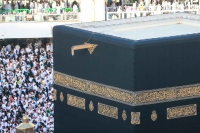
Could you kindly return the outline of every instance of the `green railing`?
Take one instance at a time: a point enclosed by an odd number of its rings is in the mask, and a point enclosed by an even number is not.
[[[45,12],[49,13],[56,12],[57,9],[55,8],[47,8],[46,7]]]
[[[30,14],[30,10],[28,9],[14,9],[16,10],[12,10],[12,12],[19,13],[20,13],[23,12],[21,13],[26,12],[28,14]]]
[[[72,12],[73,10],[73,8],[63,8],[62,10],[66,12]]]
[[[0,14],[2,14],[11,13],[12,11],[12,10],[0,9]]]
[[[10,10],[0,9],[0,14],[14,13],[12,12],[19,13],[26,12],[28,14],[32,13],[31,12],[31,10],[27,9],[22,9]],[[58,9],[54,8],[48,8],[43,10],[45,11],[43,12],[48,13],[56,13],[56,10]],[[73,10],[73,8],[62,8],[61,10],[65,12],[72,12]],[[80,7],[78,10],[80,11]]]
[[[56,12],[58,10],[55,8],[49,8],[45,9],[45,12],[52,13],[52,12]],[[72,12],[73,10],[73,8],[63,8],[60,10],[67,12]]]
[[[16,12],[15,13],[27,12],[25,13],[29,14],[30,12],[30,10],[28,9],[20,9],[12,10],[0,9],[0,14],[4,14]]]

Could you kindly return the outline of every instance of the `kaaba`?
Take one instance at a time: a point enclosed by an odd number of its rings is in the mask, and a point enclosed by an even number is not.
[[[169,14],[117,20],[82,23],[54,26],[53,31],[54,71],[55,127],[55,133],[153,133],[192,133],[200,131],[200,70],[200,16],[192,14],[178,13],[176,14]]]

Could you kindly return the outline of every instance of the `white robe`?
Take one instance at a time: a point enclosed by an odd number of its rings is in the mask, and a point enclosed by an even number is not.
[[[175,11],[176,9],[176,3],[174,1],[172,4],[172,10]]]
[[[14,7],[15,9],[15,10],[19,8],[18,5],[18,3],[16,3]]]

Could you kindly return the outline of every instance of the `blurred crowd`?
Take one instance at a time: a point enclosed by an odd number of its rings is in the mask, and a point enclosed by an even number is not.
[[[108,2],[107,4],[106,11],[109,12],[122,12],[141,11],[153,11],[170,10],[177,10],[194,9],[199,9],[199,3],[192,0],[187,0],[183,1],[175,0],[172,1],[168,0],[143,0],[139,1],[133,1],[135,2],[131,5],[124,5],[123,7],[121,2]]]
[[[24,114],[28,115],[31,121],[35,126],[36,133],[54,133],[54,116],[53,81],[53,55],[50,44],[42,45],[42,40],[40,39],[34,42],[30,42],[26,45],[15,44],[11,43],[6,46],[2,47],[0,54],[0,133],[16,133],[16,127],[22,122],[22,118]]]
[[[67,2],[63,0],[57,1],[56,0],[50,1],[42,0],[39,2],[36,0],[31,0],[29,4],[28,0],[27,2],[21,1],[23,0],[12,2],[6,0],[4,5],[2,5],[0,14],[13,14],[17,13],[26,14],[39,14],[44,13],[59,14],[63,13],[68,12],[78,13],[80,8],[79,7],[79,3],[76,1],[71,2]],[[20,9],[22,10],[19,10]]]

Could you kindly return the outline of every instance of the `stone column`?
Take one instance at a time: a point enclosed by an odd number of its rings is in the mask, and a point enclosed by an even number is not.
[[[80,16],[80,21],[83,22],[91,22],[92,20],[94,10],[93,9],[93,0],[81,0],[80,3],[80,11],[81,9]]]
[[[95,4],[94,2],[95,6],[94,7],[95,21],[101,21],[105,20],[105,0],[94,0]]]
[[[53,41],[51,37],[50,40],[51,48],[50,49],[52,53],[53,51]]]
[[[198,14],[200,14],[200,0],[198,0],[199,7],[199,11]]]
[[[0,13],[0,23],[2,23],[2,15]]]
[[[80,3],[80,10],[81,8],[80,18],[81,22],[87,22],[96,21],[100,21],[105,20],[105,0],[81,0]]]

